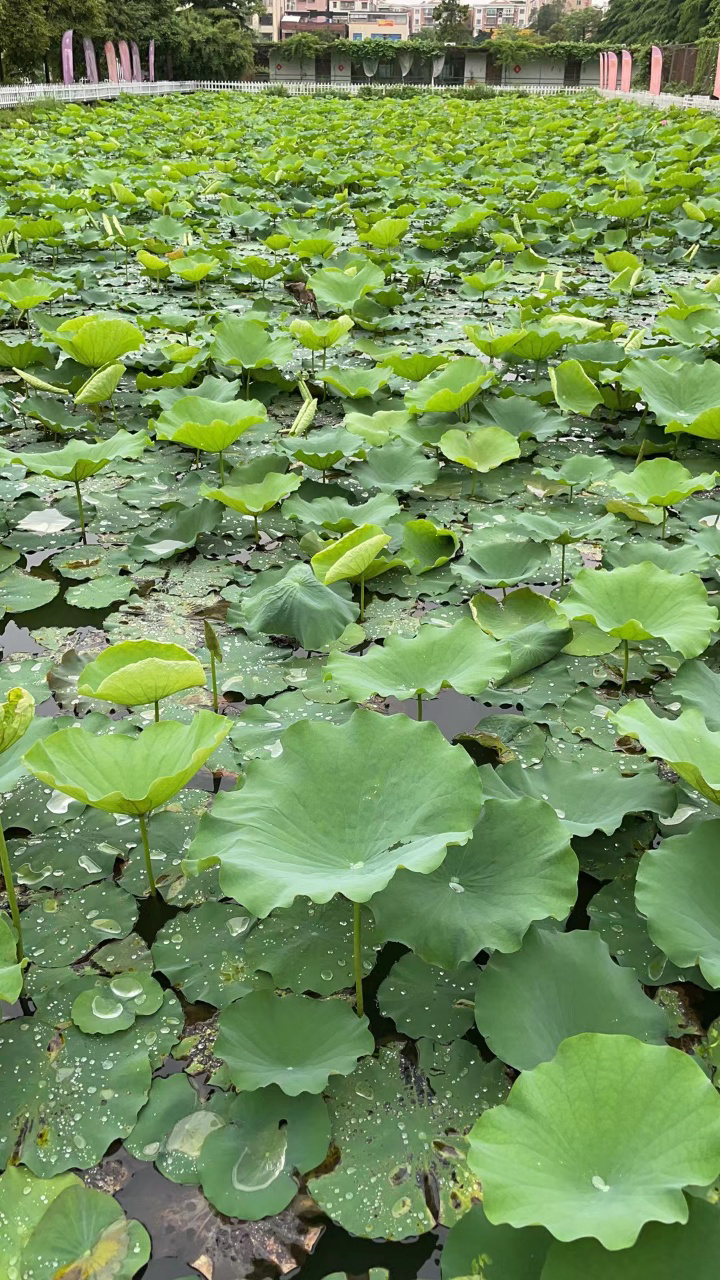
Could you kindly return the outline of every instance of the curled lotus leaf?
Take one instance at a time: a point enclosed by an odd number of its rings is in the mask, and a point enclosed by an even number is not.
[[[454,360],[423,378],[405,394],[405,405],[411,413],[441,412],[453,412],[465,405],[477,394],[479,390],[493,381],[496,375],[486,362],[469,356]]]
[[[160,414],[154,425],[158,439],[165,439],[197,449],[213,452],[221,452],[231,445],[253,426],[267,420],[267,413],[263,404],[256,400],[235,400],[222,402],[198,395],[187,395],[177,400]]]
[[[700,711],[692,707],[685,710],[673,721],[654,714],[648,704],[636,698],[611,715],[620,734],[638,739],[648,755],[666,762],[685,781],[714,803],[720,804],[720,732],[711,731],[707,726]]]
[[[498,683],[507,675],[510,665],[510,647],[489,636],[471,619],[462,619],[449,628],[437,626],[431,623],[422,625],[413,638],[391,633],[382,646],[374,646],[361,656],[338,653],[333,654],[327,663],[326,678],[335,680],[342,690],[356,702],[362,702],[376,694],[384,697],[393,696],[402,700],[420,694],[435,697],[441,689],[450,687],[465,695],[479,695],[492,683]]]
[[[78,678],[78,693],[83,696],[131,706],[150,704],[189,688],[205,685],[205,673],[201,663],[187,649],[175,644],[142,640],[138,641],[124,641],[108,647],[83,669]]]
[[[694,493],[712,489],[716,483],[717,472],[693,475],[681,464],[666,458],[656,458],[641,463],[628,473],[616,472],[608,482],[613,488],[627,497],[644,505],[667,507],[682,501]]]
[[[148,725],[135,737],[120,733],[91,734],[79,726],[61,730],[34,744],[25,758],[28,768],[40,780],[75,799],[106,811],[132,815],[147,814],[167,801],[190,780],[229,732],[230,721],[204,709],[194,715],[189,725],[167,721]]]
[[[92,368],[98,369],[118,360],[123,356],[142,347],[145,340],[141,330],[128,321],[116,316],[83,315],[72,317],[59,325],[52,335],[52,340],[73,359]]]
[[[482,789],[477,772],[462,748],[449,746],[434,724],[413,722],[402,716],[385,717],[360,709],[341,726],[317,721],[292,724],[281,737],[282,751],[275,759],[249,762],[243,789],[218,794],[212,812],[203,818],[185,864],[194,870],[219,862],[222,891],[262,918],[301,894],[323,904],[340,892],[355,902],[365,902],[387,884],[400,866],[426,873],[442,863],[449,845],[466,843],[482,806]]]
[[[505,462],[520,456],[520,448],[517,440],[512,434],[499,427],[487,427],[477,430],[464,432],[458,429],[450,430],[442,435],[439,442],[439,448],[446,458],[479,473],[486,473],[500,466]]]
[[[699,1065],[677,1048],[643,1044],[632,1036],[585,1033],[564,1040],[555,1057],[518,1077],[505,1104],[481,1115],[470,1135],[469,1166],[482,1181],[484,1210],[490,1222],[518,1227],[543,1225],[561,1242],[593,1236],[609,1251],[633,1247],[645,1222],[686,1223],[690,1212],[683,1188],[708,1186],[720,1173],[720,1097]]]
[[[259,515],[275,506],[299,487],[302,481],[301,476],[295,473],[269,472],[259,483],[232,484],[218,488],[203,487],[202,495],[244,515]]]
[[[21,464],[30,472],[70,482],[79,482],[99,472],[115,459],[127,459],[139,457],[152,442],[145,432],[130,433],[124,430],[120,430],[107,440],[92,444],[79,440],[72,440],[61,448],[49,452],[29,451],[8,455],[8,461]]]
[[[16,687],[9,690],[0,705],[0,753],[4,753],[23,737],[27,731],[34,717],[35,701],[31,693],[20,687]]]
[[[274,1084],[291,1097],[304,1093],[320,1094],[333,1074],[348,1075],[354,1071],[360,1058],[373,1052],[375,1043],[365,1017],[358,1017],[348,1003],[340,999],[316,1000],[308,996],[279,994],[271,991],[255,991],[227,1006],[220,1015],[214,1053],[226,1063],[231,1081],[237,1090],[250,1092]]]
[[[696,825],[689,834],[667,838],[656,848],[649,848],[642,857],[637,873],[635,898],[638,909],[647,920],[648,933],[653,941],[677,967],[686,968],[697,964],[705,979],[716,989],[720,986],[720,928],[718,910],[720,899],[720,880],[717,863],[717,843],[720,836],[720,820],[716,819]]]
[[[359,608],[341,592],[349,593],[350,588],[333,588],[320,582],[308,564],[295,563],[286,571],[267,571],[258,582],[258,590],[246,593],[239,612],[248,631],[295,638],[307,651],[323,649],[339,638],[347,627],[358,618]]]
[[[648,562],[612,570],[580,570],[560,608],[571,621],[577,619],[590,621],[610,635],[635,643],[655,638],[664,640],[670,648],[679,652],[686,658],[696,657],[705,650],[718,626],[718,611],[709,604],[707,592],[701,580],[693,574],[672,574]]]
[[[693,1280],[713,1280],[716,1272],[718,1250],[720,1246],[720,1214],[716,1205],[693,1197],[689,1203],[689,1218],[685,1224],[667,1225],[647,1223],[633,1248],[610,1252],[594,1240],[587,1239],[568,1244],[552,1244],[541,1280],[577,1280],[578,1275],[587,1280],[676,1280],[679,1275],[692,1275]],[[513,1235],[526,1235],[525,1231]]]

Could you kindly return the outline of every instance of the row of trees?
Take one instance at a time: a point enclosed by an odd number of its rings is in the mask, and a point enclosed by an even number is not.
[[[252,14],[263,10],[262,0],[194,0],[180,7],[177,0],[0,0],[0,80],[58,78],[62,32],[72,27],[78,37],[89,36],[99,44],[107,39],[134,38],[142,49],[154,37],[158,74],[181,78],[238,78],[245,74],[253,62],[252,44],[247,25]]]
[[[600,38],[623,44],[643,45],[652,43],[660,45],[692,43],[703,37],[716,37],[720,35],[720,0],[611,0],[607,14],[599,30]]]

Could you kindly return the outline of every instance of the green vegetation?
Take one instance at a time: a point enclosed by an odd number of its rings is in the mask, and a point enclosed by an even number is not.
[[[148,1263],[173,1273],[269,1275],[307,1254],[306,1214],[371,1241],[409,1241],[409,1268],[447,1227],[442,1280],[496,1273],[498,1280],[671,1280],[714,1276],[720,1227],[720,1019],[720,816],[720,532],[720,122],[699,113],[661,113],[595,97],[351,99],[199,94],[17,116],[5,126],[0,161],[0,592],[5,657],[0,671],[0,1001],[0,1277],[134,1280]],[[341,1266],[356,1274],[358,1244],[348,1240]]]

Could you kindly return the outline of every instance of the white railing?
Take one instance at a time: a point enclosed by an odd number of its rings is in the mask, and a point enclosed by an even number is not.
[[[362,90],[369,89],[380,96],[399,87],[403,82],[374,83],[371,79],[361,84],[343,80],[331,81],[307,80],[183,81],[81,83],[72,85],[52,84],[32,84],[12,86],[0,86],[0,109],[46,101],[73,102],[88,102],[112,99],[122,94],[153,96],[200,91],[220,92],[229,91],[256,94],[281,86],[290,95],[310,95],[331,90],[355,96]],[[520,90],[542,96],[584,92],[593,86],[566,86],[558,84],[508,84],[488,86],[494,91],[511,92]],[[472,86],[477,82],[469,81],[464,84],[409,84],[412,88],[421,92],[451,94]]]
[[[716,100],[706,97],[662,93],[654,95],[646,91],[637,91],[623,92],[619,90],[612,90],[604,89],[599,91],[604,97],[620,99],[665,110],[676,108],[692,108],[707,112],[716,113],[720,112],[720,100]]]
[[[197,86],[196,81],[159,81],[155,82],[104,82],[97,84],[83,83],[71,85],[57,84],[33,84],[10,86],[0,86],[0,108],[14,107],[41,101],[85,102],[115,98],[124,93],[146,96],[194,92]]]

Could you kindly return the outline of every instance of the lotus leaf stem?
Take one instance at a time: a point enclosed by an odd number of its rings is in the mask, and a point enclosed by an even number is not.
[[[360,608],[359,621],[364,622],[365,606],[365,579],[363,574],[360,578]]]
[[[139,822],[143,843],[144,859],[150,893],[153,897],[157,896],[157,888],[152,865],[149,845],[146,816],[143,814],[139,814]]]
[[[216,662],[215,656],[210,652],[211,678],[213,701],[213,709],[217,714],[218,710],[218,692],[217,685]]]
[[[155,723],[159,723],[160,718],[159,705],[159,701],[156,700],[154,704],[154,719]]]
[[[418,692],[416,696],[417,698],[417,720],[422,722],[423,718],[423,708],[422,693]]]
[[[565,568],[566,548],[566,544],[562,542],[561,547],[561,586],[564,586],[565,580]]]
[[[353,951],[356,997],[356,1011],[359,1016],[363,1016],[364,1010],[362,984],[363,980],[362,957],[362,928],[361,905],[353,902]]]
[[[667,515],[668,509],[665,505],[662,508],[662,516],[661,535],[660,533],[661,540],[665,540],[666,531]]]
[[[225,478],[224,471],[224,461],[223,452],[221,449],[219,452],[219,464],[220,480],[222,486]]]
[[[258,545],[259,543],[259,531],[258,518],[257,514],[253,514],[255,544]]]
[[[20,915],[8,852],[1,823],[0,824],[0,868],[5,884],[5,888],[13,924],[17,934],[17,955],[18,963],[22,961],[24,955]]]
[[[81,536],[83,544],[87,545],[86,531],[83,505],[79,481],[75,479],[76,498],[77,502],[81,528]]]
[[[623,642],[624,649],[623,654],[623,674],[622,678],[621,691],[625,692],[628,677],[629,657],[629,643],[626,638]]]

